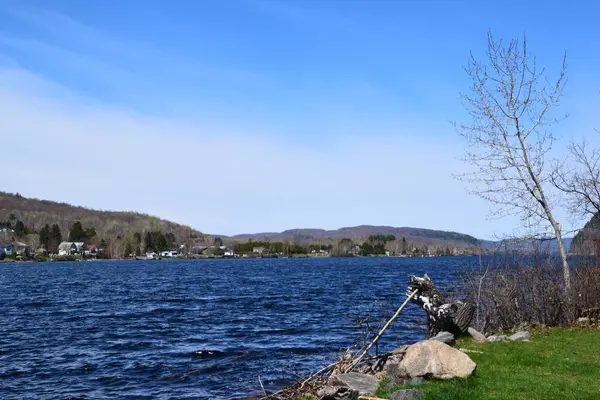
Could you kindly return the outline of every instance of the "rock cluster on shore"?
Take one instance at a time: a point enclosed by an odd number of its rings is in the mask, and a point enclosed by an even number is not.
[[[431,339],[400,347],[390,354],[364,364],[357,372],[341,373],[333,374],[326,383],[317,393],[319,400],[356,400],[363,396],[370,397],[375,396],[382,378],[387,381],[386,390],[405,385],[416,386],[426,383],[430,379],[443,379],[466,378],[473,374],[477,367],[476,363],[466,354],[467,349],[456,349],[450,346],[456,341],[454,335],[448,332],[441,332]],[[468,333],[478,342],[527,341],[531,339],[531,333],[524,331],[518,332],[510,336],[498,335],[486,336],[471,328]],[[390,399],[397,400],[412,400],[421,396],[423,392],[413,389],[400,389],[391,394]]]
[[[441,379],[464,378],[470,376],[476,368],[476,365],[469,356],[441,341],[432,339],[419,342],[409,346],[403,346],[384,359],[372,364],[363,366],[360,371],[333,375],[329,379],[327,385],[318,392],[318,396],[322,400],[358,399],[359,396],[373,396],[378,390],[381,378],[386,378],[391,386],[411,384],[416,385],[423,383],[430,378]],[[394,398],[411,399],[419,395],[419,391],[411,390],[409,392],[400,392]]]
[[[514,341],[529,341],[532,337],[531,333],[525,331],[521,331],[517,332],[510,336],[504,335],[492,335],[487,337],[479,332],[472,328],[469,328],[468,332],[473,338],[479,342],[491,342]]]

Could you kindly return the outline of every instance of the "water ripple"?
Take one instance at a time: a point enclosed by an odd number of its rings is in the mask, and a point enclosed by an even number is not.
[[[318,369],[334,360],[342,349],[355,344],[361,335],[351,316],[363,313],[377,300],[380,305],[397,306],[403,299],[408,275],[428,272],[436,282],[449,285],[454,281],[457,268],[474,262],[471,258],[415,259],[385,258],[354,259],[204,260],[146,262],[48,263],[30,264],[0,263],[0,316],[0,398],[5,399],[224,399],[241,398],[260,389],[256,376],[260,375],[267,389],[275,389],[293,380],[297,375]],[[418,340],[424,336],[423,315],[416,307],[409,307],[403,316],[386,335],[382,344],[383,352],[401,343]]]

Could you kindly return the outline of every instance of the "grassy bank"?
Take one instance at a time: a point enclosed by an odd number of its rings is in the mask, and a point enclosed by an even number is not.
[[[470,339],[460,339],[455,347],[478,351],[483,353],[469,353],[470,357],[478,364],[475,374],[467,379],[432,382],[417,388],[425,393],[423,400],[458,399],[536,400],[559,399],[600,399],[600,329],[557,328],[553,329],[533,331],[535,337],[529,342],[491,343],[477,343]],[[385,398],[389,394],[382,392],[378,395]]]

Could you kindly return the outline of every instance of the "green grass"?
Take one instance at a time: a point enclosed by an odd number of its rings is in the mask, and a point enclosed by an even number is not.
[[[477,371],[470,378],[445,381],[434,381],[418,387],[426,395],[419,400],[482,399],[507,400],[590,399],[600,399],[600,330],[575,328],[556,329],[533,331],[534,336],[531,342],[489,343],[481,344],[469,339],[460,339],[454,347],[480,351],[484,353],[467,353],[477,364]],[[390,394],[380,390],[377,394],[384,398]]]

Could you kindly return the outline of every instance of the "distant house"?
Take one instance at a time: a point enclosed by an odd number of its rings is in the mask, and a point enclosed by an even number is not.
[[[89,255],[97,253],[97,250],[95,245],[87,245],[85,251],[85,255]]]
[[[76,242],[63,242],[59,244],[58,249],[58,255],[60,256],[64,256],[76,254],[78,251],[78,249],[75,243]]]
[[[235,252],[233,250],[229,249],[225,249],[224,253],[222,254],[226,257],[233,257],[235,256]]]
[[[6,256],[11,256],[16,254],[14,245],[12,243],[8,243],[6,244],[0,244],[0,254],[3,256],[0,258],[4,258]]]
[[[253,253],[258,254],[263,254],[265,252],[266,248],[264,247],[253,247]]]
[[[29,250],[29,246],[28,244],[16,241],[15,241],[13,245],[14,246],[14,250],[17,255],[23,255],[27,254],[28,248]]]

